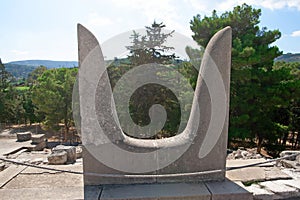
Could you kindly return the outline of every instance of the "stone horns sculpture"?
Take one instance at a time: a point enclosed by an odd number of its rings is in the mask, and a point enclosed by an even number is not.
[[[209,180],[224,180],[225,176],[226,153],[228,129],[229,97],[231,57],[231,28],[227,27],[216,33],[211,39],[206,48],[201,65],[190,115],[187,125],[183,132],[173,137],[155,140],[149,139],[138,139],[125,135],[122,131],[115,116],[115,106],[102,52],[98,42],[91,32],[80,24],[78,25],[79,67],[78,86],[80,109],[80,126],[84,150],[83,155],[84,185],[120,184],[177,182],[193,182]]]

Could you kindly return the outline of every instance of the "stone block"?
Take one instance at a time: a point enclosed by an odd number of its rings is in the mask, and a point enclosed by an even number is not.
[[[249,168],[244,168],[240,169],[232,170],[226,172],[226,177],[231,180],[234,181],[240,181],[244,182],[255,181],[260,181],[265,180],[265,171],[263,168],[257,167],[247,167]]]
[[[19,142],[31,140],[31,134],[32,136],[31,132],[23,132],[21,133],[17,133],[17,141],[19,141]]]
[[[211,193],[211,200],[222,200],[226,199],[235,200],[242,200],[240,199],[247,200],[253,200],[253,198],[252,194],[237,184],[228,180],[221,182],[209,182],[205,183],[208,189]]]
[[[33,135],[31,136],[32,144],[38,144],[45,141],[45,134],[36,134],[38,135]]]
[[[82,146],[77,146],[76,149],[76,158],[79,159],[77,158],[82,158]]]
[[[266,180],[272,180],[287,179],[292,179],[292,177],[291,177],[287,174],[283,172],[279,169],[276,167],[273,167],[269,168],[265,168],[264,167],[265,171]]]
[[[53,164],[56,165],[61,164],[65,164],[67,161],[67,152],[65,151],[62,151],[58,152],[54,152],[47,157],[48,161],[49,164]]]
[[[100,199],[103,200],[126,200],[130,199],[135,200],[155,200],[159,199],[170,200],[180,199],[195,200],[210,200],[210,196],[211,196],[209,191],[203,183],[177,183],[173,184],[151,184],[129,185],[122,185],[104,186]]]
[[[281,183],[282,182],[274,181],[265,181],[267,182],[262,182],[258,184],[263,187],[267,190],[272,191],[274,193],[284,197],[291,197],[295,196],[299,194],[298,189]]]
[[[280,153],[280,157],[283,157],[295,154],[299,154],[300,152],[300,151],[299,151],[285,150],[287,151],[283,151]],[[289,157],[291,158],[287,158],[287,160],[291,160],[294,161],[295,160],[297,155],[293,156]]]
[[[56,146],[56,147],[52,149],[52,152],[56,153],[57,152],[66,152],[67,154],[67,163],[74,163],[76,160],[76,147],[72,146],[69,146],[60,145]]]

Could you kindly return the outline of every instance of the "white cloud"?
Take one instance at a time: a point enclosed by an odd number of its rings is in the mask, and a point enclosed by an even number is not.
[[[290,35],[293,37],[300,37],[300,30],[296,31],[295,31]]]
[[[235,6],[243,4],[243,3],[273,10],[281,9],[286,8],[295,8],[299,10],[300,12],[300,0],[228,0],[224,1],[216,0],[212,0],[208,1],[204,0],[185,0],[185,3],[188,3],[201,12],[207,14],[211,14],[212,10],[216,10],[220,12],[231,10]]]
[[[27,55],[28,53],[28,51],[12,50],[10,52],[17,55]]]
[[[88,15],[88,19],[87,24],[92,27],[105,26],[113,24],[113,22],[110,18],[99,16],[98,13],[91,13]]]
[[[150,25],[155,20],[158,22],[163,22],[167,26],[166,28],[182,33],[188,35],[192,35],[188,27],[184,27],[180,20],[182,20],[182,14],[181,7],[178,2],[171,0],[152,0],[148,1],[142,0],[132,0],[128,1],[118,0],[110,0],[114,5],[122,8],[123,9],[129,10],[132,12],[132,16],[141,16],[141,18],[145,18],[147,20],[142,25]],[[188,24],[188,21],[185,23]]]

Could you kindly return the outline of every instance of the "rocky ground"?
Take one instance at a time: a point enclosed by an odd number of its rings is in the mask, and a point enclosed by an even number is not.
[[[282,160],[271,162],[249,167],[234,169],[236,167],[265,162],[270,159],[263,155],[257,154],[255,149],[248,149],[241,148],[228,154],[226,178],[236,183],[249,192],[253,193],[254,199],[300,199],[300,156]],[[6,162],[0,161],[0,199],[83,199],[83,178],[81,174],[75,174],[60,172],[50,171],[46,169],[39,169],[31,167],[18,165]],[[38,151],[33,149],[40,144],[32,144],[32,140],[26,141],[17,141],[17,135],[4,132],[4,134],[0,134],[0,158],[9,159],[18,162],[64,170],[69,170],[78,172],[82,172],[82,165],[81,150],[79,147],[59,146],[55,149],[43,148]],[[282,152],[281,156],[285,156],[295,152],[287,152]],[[36,142],[43,142],[35,138]],[[55,159],[51,161],[51,157],[55,157]],[[41,135],[37,137],[42,139]]]
[[[231,180],[237,183],[242,187],[248,191],[253,193],[254,199],[300,199],[300,155],[286,159],[266,163],[265,162],[271,159],[256,153],[256,149],[244,149],[242,148],[232,152],[228,155],[227,166],[228,168],[233,167],[249,165],[257,163],[264,163],[256,166],[249,167],[231,170],[226,171],[226,177]],[[300,151],[285,151],[281,153],[281,157],[282,157],[297,153],[300,153]]]

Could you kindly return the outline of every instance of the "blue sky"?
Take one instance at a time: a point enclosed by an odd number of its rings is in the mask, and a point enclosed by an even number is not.
[[[135,29],[142,28],[146,25],[150,25],[155,20],[159,22],[162,21],[166,24],[168,29],[171,29],[190,37],[192,33],[189,27],[189,23],[193,16],[200,14],[201,16],[210,15],[213,9],[216,9],[220,14],[232,8],[245,2],[253,7],[262,9],[262,13],[260,27],[266,26],[269,30],[278,29],[282,32],[282,37],[275,44],[285,53],[300,53],[300,0],[227,0],[223,1],[215,0],[152,0],[148,1],[142,0],[33,0],[7,0],[1,2],[0,23],[1,27],[0,36],[0,57],[4,63],[19,60],[39,59],[56,60],[77,60],[77,35],[76,24],[80,23],[92,31],[101,43],[117,34]]]

